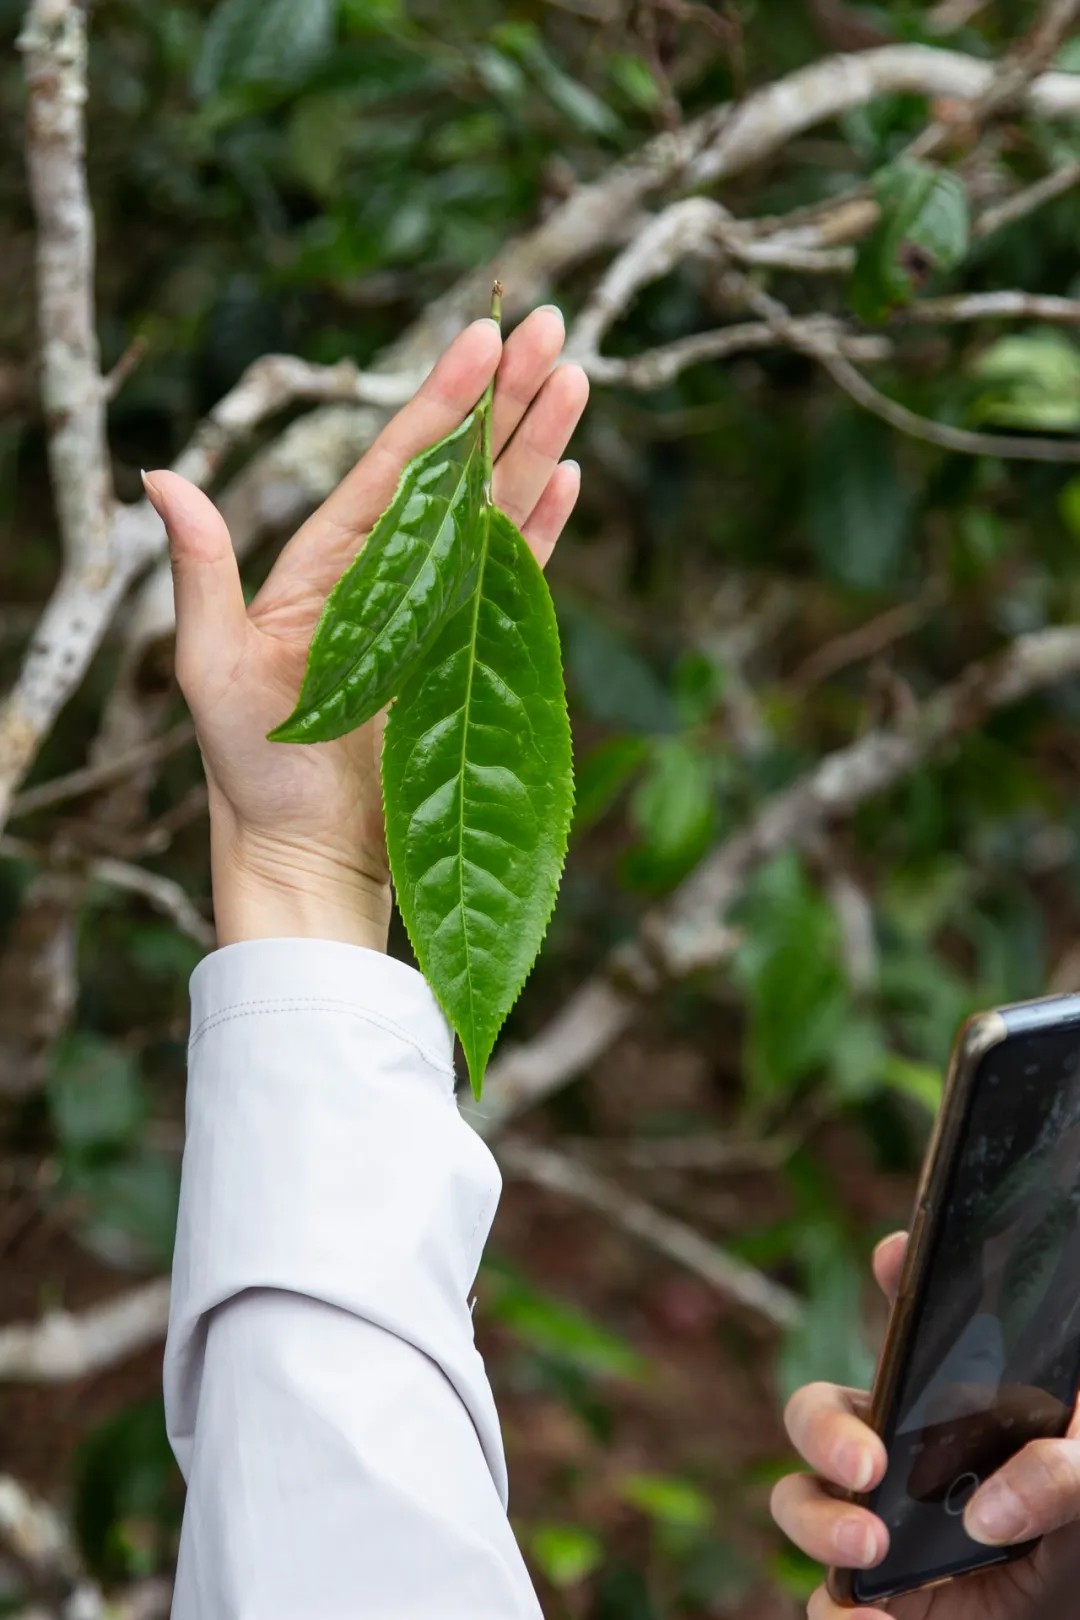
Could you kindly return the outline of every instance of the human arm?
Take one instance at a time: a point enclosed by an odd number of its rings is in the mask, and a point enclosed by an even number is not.
[[[266,743],[265,732],[290,710],[321,603],[391,494],[405,461],[463,419],[498,364],[494,406],[495,495],[545,562],[578,493],[577,465],[559,461],[588,391],[577,367],[553,368],[564,334],[556,311],[536,311],[502,347],[491,322],[469,327],[351,475],[289,543],[251,607],[245,607],[227,530],[208,499],[172,474],[150,474],[147,490],[167,523],[176,584],[178,676],[195,718],[209,782],[215,915],[222,946],[195,972],[186,1149],[166,1376],[169,1429],[189,1485],[174,1612],[176,1620],[318,1620],[371,1614],[374,1620],[483,1620],[539,1613],[506,1519],[504,1466],[493,1402],[472,1339],[469,1293],[498,1192],[491,1154],[462,1122],[453,1103],[449,1032],[421,978],[383,956],[390,903],[379,794],[379,723],[331,743],[303,747]]]

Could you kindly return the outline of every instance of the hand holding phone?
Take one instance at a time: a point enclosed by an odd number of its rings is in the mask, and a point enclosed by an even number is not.
[[[964,1509],[963,1521],[970,1535],[994,1545],[1020,1545],[1042,1537],[1027,1561],[996,1566],[966,1580],[891,1600],[887,1611],[864,1607],[854,1611],[835,1602],[822,1584],[809,1603],[810,1620],[918,1620],[1043,1620],[1060,1620],[1074,1612],[1063,1599],[1059,1608],[1053,1598],[1065,1585],[1080,1611],[1080,1416],[1075,1413],[1066,1438],[1032,1442],[981,1487]],[[889,1542],[886,1528],[874,1514],[837,1494],[870,1490],[884,1477],[887,1456],[881,1439],[867,1424],[870,1394],[819,1382],[799,1389],[789,1402],[784,1419],[793,1445],[815,1474],[788,1475],[773,1489],[772,1513],[781,1529],[804,1553],[826,1565],[869,1568],[881,1561]],[[895,1300],[904,1263],[908,1235],[899,1232],[878,1245],[873,1262],[874,1276],[891,1303]],[[979,1516],[996,1501],[1004,1515],[1015,1514],[1011,1528],[1002,1517],[999,1534]]]

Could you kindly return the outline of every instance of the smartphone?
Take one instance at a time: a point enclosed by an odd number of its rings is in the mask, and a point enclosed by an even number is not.
[[[1067,995],[994,1009],[969,1019],[958,1036],[919,1187],[903,1274],[872,1391],[870,1423],[886,1444],[888,1472],[875,1490],[855,1498],[886,1522],[891,1540],[885,1560],[872,1570],[831,1569],[828,1584],[835,1601],[848,1606],[871,1604],[1028,1554],[1034,1543],[1003,1549],[985,1547],[966,1535],[963,1510],[979,1485],[1033,1438],[1064,1435],[1080,1389],[1080,995]]]

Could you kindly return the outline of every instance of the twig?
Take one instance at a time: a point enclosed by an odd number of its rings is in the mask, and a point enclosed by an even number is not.
[[[1067,193],[1080,183],[1080,161],[1075,161],[1049,173],[1038,181],[1007,198],[997,205],[986,209],[975,222],[972,233],[978,238],[983,238],[1024,218],[1047,203]]]
[[[914,601],[897,604],[863,624],[819,646],[794,671],[788,684],[791,691],[803,696],[842,669],[877,656],[924,623],[935,605],[939,592],[926,591]]]
[[[157,910],[174,922],[179,932],[197,943],[205,950],[213,949],[216,942],[215,928],[201,913],[181,885],[174,880],[129,862],[109,857],[101,857],[85,861],[80,868],[86,878],[141,896]],[[50,853],[27,841],[0,834],[0,857],[28,859],[46,865],[50,864]],[[57,863],[62,869],[70,866],[70,858],[65,856]]]
[[[156,764],[188,745],[195,737],[194,727],[190,721],[182,721],[162,735],[110,759],[83,767],[23,791],[12,802],[10,813],[11,818],[30,814],[96,791],[140,770],[147,765]]]
[[[1071,464],[1080,463],[1080,437],[1055,439],[994,434],[960,428],[924,417],[881,392],[842,354],[819,347],[804,347],[803,351],[817,360],[835,381],[855,402],[899,431],[942,448],[965,454],[1047,463]]]
[[[839,816],[848,816],[869,799],[887,791],[948,744],[978,726],[991,713],[1080,674],[1080,627],[1043,630],[1019,638],[998,657],[971,665],[959,678],[926,701],[906,726],[878,729],[828,756],[802,778],[767,803],[746,829],[709,857],[643,929],[666,971],[678,975],[701,965],[700,942],[708,942],[759,864],[785,848],[805,846],[806,840]]]
[[[687,1137],[636,1137],[624,1139],[596,1138],[561,1139],[560,1147],[573,1158],[612,1160],[640,1171],[669,1172],[701,1171],[710,1172],[757,1170],[775,1167],[786,1162],[792,1150],[791,1140],[786,1136],[774,1136],[760,1140],[730,1136],[706,1135]]]
[[[390,410],[405,404],[422,380],[423,372],[387,374],[361,371],[347,359],[334,365],[317,365],[287,354],[262,356],[250,365],[233,389],[214,407],[173,466],[176,471],[201,487],[209,483],[225,458],[240,445],[270,416],[294,404],[336,402],[371,405]]]
[[[618,358],[594,355],[581,361],[590,377],[602,384],[650,392],[664,386],[690,366],[739,354],[785,346],[808,352],[819,344],[833,346],[839,354],[855,356],[865,361],[881,361],[893,351],[889,339],[873,334],[850,333],[829,316],[816,315],[793,320],[785,331],[779,331],[766,322],[745,322],[689,336],[632,357]]]
[[[502,1143],[497,1153],[504,1168],[512,1175],[585,1204],[610,1217],[619,1226],[706,1281],[724,1297],[730,1297],[784,1330],[795,1326],[801,1318],[802,1304],[794,1294],[729,1253],[684,1223],[660,1211],[566,1155],[515,1137]]]
[[[149,345],[146,337],[136,336],[128,346],[105,378],[103,384],[105,401],[111,401],[116,398],[126,382],[139,366],[148,352]]]
[[[987,6],[987,0],[943,0],[926,15],[927,26],[935,33],[946,34],[958,31],[974,19]]]
[[[15,1324],[0,1328],[0,1381],[58,1383],[83,1378],[156,1343],[164,1337],[168,1319],[169,1281],[161,1279],[139,1285],[114,1299],[78,1315],[56,1309],[33,1324]]]
[[[1080,299],[1076,299],[1008,290],[944,296],[919,300],[904,310],[898,318],[901,322],[936,323],[963,323],[1000,319],[1025,319],[1044,323],[1069,325],[1080,324]]]
[[[216,947],[216,933],[213,925],[205,918],[180,884],[173,880],[134,864],[108,857],[92,861],[88,867],[88,875],[99,882],[141,896],[156,910],[174,923],[178,931],[208,951]]]

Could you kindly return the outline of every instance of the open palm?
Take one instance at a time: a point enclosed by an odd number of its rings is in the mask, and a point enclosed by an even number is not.
[[[299,692],[311,636],[328,594],[389,502],[406,462],[460,424],[496,373],[493,409],[494,499],[520,527],[541,564],[545,564],[577,498],[581,478],[576,463],[559,461],[588,399],[588,381],[579,366],[556,366],[565,336],[560,312],[550,307],[534,311],[503,344],[494,321],[476,321],[449,347],[411,402],[390,422],[360,462],[284,547],[266,583],[249,606],[244,601],[236,559],[224,521],[210,500],[192,485],[167,470],[148,475],[147,489],[168,530],[176,591],[178,677],[196,723],[210,790],[216,862],[223,848],[243,843],[245,861],[287,869],[290,863],[347,874],[360,906],[382,917],[389,906],[379,775],[381,718],[336,741],[311,745],[269,744],[265,733],[289,714]]]
[[[1004,1486],[1024,1521],[1003,1545],[1045,1537],[1029,1556],[942,1585],[854,1611],[836,1605],[822,1585],[808,1605],[809,1620],[847,1620],[855,1613],[863,1620],[1035,1620],[1072,1612],[1063,1583],[1080,1575],[1080,1415],[1075,1414],[1067,1438],[1032,1442],[969,1502],[965,1520],[995,1486]],[[838,1492],[871,1488],[885,1475],[886,1455],[881,1441],[866,1424],[870,1400],[864,1392],[815,1383],[796,1392],[788,1406],[785,1422],[794,1445],[816,1474],[790,1475],[778,1483],[773,1494],[773,1513],[783,1531],[809,1556],[829,1565],[870,1568],[881,1561],[887,1550],[887,1529],[875,1516],[845,1500]],[[878,1246],[874,1259],[875,1277],[889,1300],[896,1299],[907,1239],[899,1233]]]

